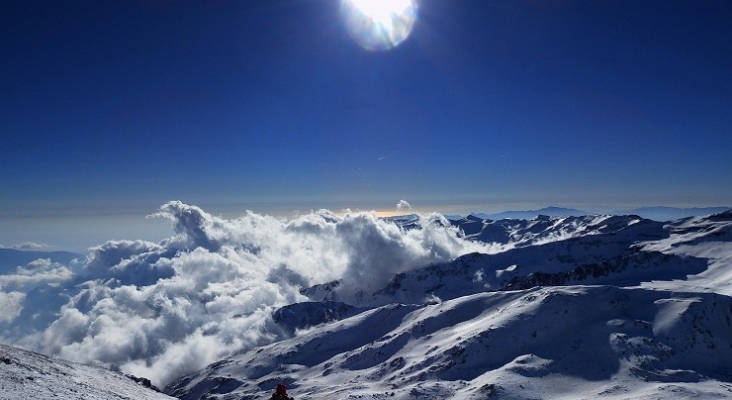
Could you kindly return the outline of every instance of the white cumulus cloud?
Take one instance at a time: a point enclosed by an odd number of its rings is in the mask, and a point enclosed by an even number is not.
[[[50,246],[43,244],[29,241],[15,244],[9,246],[5,246],[0,243],[0,248],[3,248],[19,250],[44,250],[49,248]]]
[[[68,267],[61,264],[53,262],[49,259],[40,258],[30,262],[24,267],[20,266],[16,268],[15,274],[8,274],[0,275],[0,287],[9,287],[23,292],[27,292],[33,288],[42,285],[55,285],[60,283],[69,281],[73,278],[74,274]]]
[[[25,294],[18,292],[0,292],[0,322],[11,322],[20,315],[22,308],[22,304],[25,298]]]
[[[373,213],[349,212],[341,216],[323,209],[288,221],[250,212],[239,218],[230,220],[210,215],[200,208],[176,200],[163,205],[154,216],[169,219],[176,235],[157,243],[136,240],[110,241],[92,249],[77,273],[41,259],[12,275],[2,277],[4,284],[19,284],[22,277],[43,276],[50,283],[52,273],[57,275],[55,282],[66,282],[59,289],[63,303],[45,327],[24,337],[23,346],[77,361],[101,363],[118,368],[125,372],[147,377],[161,385],[239,350],[281,339],[287,334],[272,322],[271,312],[278,307],[310,299],[300,291],[316,284],[341,281],[335,292],[342,301],[367,305],[369,298],[362,295],[382,288],[395,274],[430,263],[449,260],[465,253],[486,250],[483,245],[465,240],[438,214],[422,216],[416,228],[405,229],[392,222],[377,218]],[[16,294],[4,294],[3,309],[17,310],[23,299]],[[16,318],[20,311],[3,312],[4,318]]]

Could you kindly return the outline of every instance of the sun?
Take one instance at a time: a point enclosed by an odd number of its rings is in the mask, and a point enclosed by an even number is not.
[[[416,19],[417,9],[415,0],[341,0],[341,10],[344,16],[347,28],[354,40],[366,49],[380,51],[392,49],[400,44],[410,35]]]

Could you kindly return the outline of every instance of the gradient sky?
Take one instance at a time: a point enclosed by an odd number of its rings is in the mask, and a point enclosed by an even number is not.
[[[402,198],[419,211],[488,212],[558,205],[592,210],[652,206],[730,206],[732,200],[732,3],[727,0],[561,0],[418,0],[418,19],[410,36],[400,46],[385,52],[366,51],[347,34],[337,0],[111,0],[67,1],[5,0],[0,3],[0,171],[0,244],[33,239],[43,230],[65,231],[60,221],[97,221],[98,225],[67,229],[77,233],[133,217],[137,221],[170,199],[198,205],[215,214],[236,215],[246,210],[283,215],[316,208],[393,210]]]

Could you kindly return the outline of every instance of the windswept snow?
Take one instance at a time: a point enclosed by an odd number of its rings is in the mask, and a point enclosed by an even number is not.
[[[222,398],[262,398],[279,382],[286,382],[297,398],[337,399],[342,398],[390,398],[401,399],[486,398],[493,394],[501,398],[626,398],[632,394],[639,394],[638,398],[684,398],[693,393],[719,397],[732,396],[731,336],[732,298],[712,293],[675,293],[666,291],[606,286],[570,286],[475,294],[437,304],[404,306],[389,305],[306,332],[297,337],[236,355],[171,384],[165,391],[183,399],[199,399],[203,393],[213,393]]]
[[[706,260],[708,267],[700,273],[690,273],[685,279],[663,280],[657,278],[643,283],[645,287],[665,288],[669,290],[707,291],[732,295],[732,209],[711,216],[687,218],[667,224],[664,228],[670,232],[669,237],[652,241],[644,242],[641,247],[645,251],[656,251],[673,256],[684,257],[694,257]]]
[[[143,379],[131,377],[99,367],[90,366],[53,358],[0,344],[0,400],[14,400],[23,399],[44,400],[48,399],[123,400],[168,400],[173,399],[150,388],[150,382]]]

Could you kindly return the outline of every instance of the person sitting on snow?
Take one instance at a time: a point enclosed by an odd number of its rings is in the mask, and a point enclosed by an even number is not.
[[[288,396],[287,393],[287,387],[283,384],[281,383],[276,386],[275,392],[272,396],[270,400],[294,400],[293,398]]]

